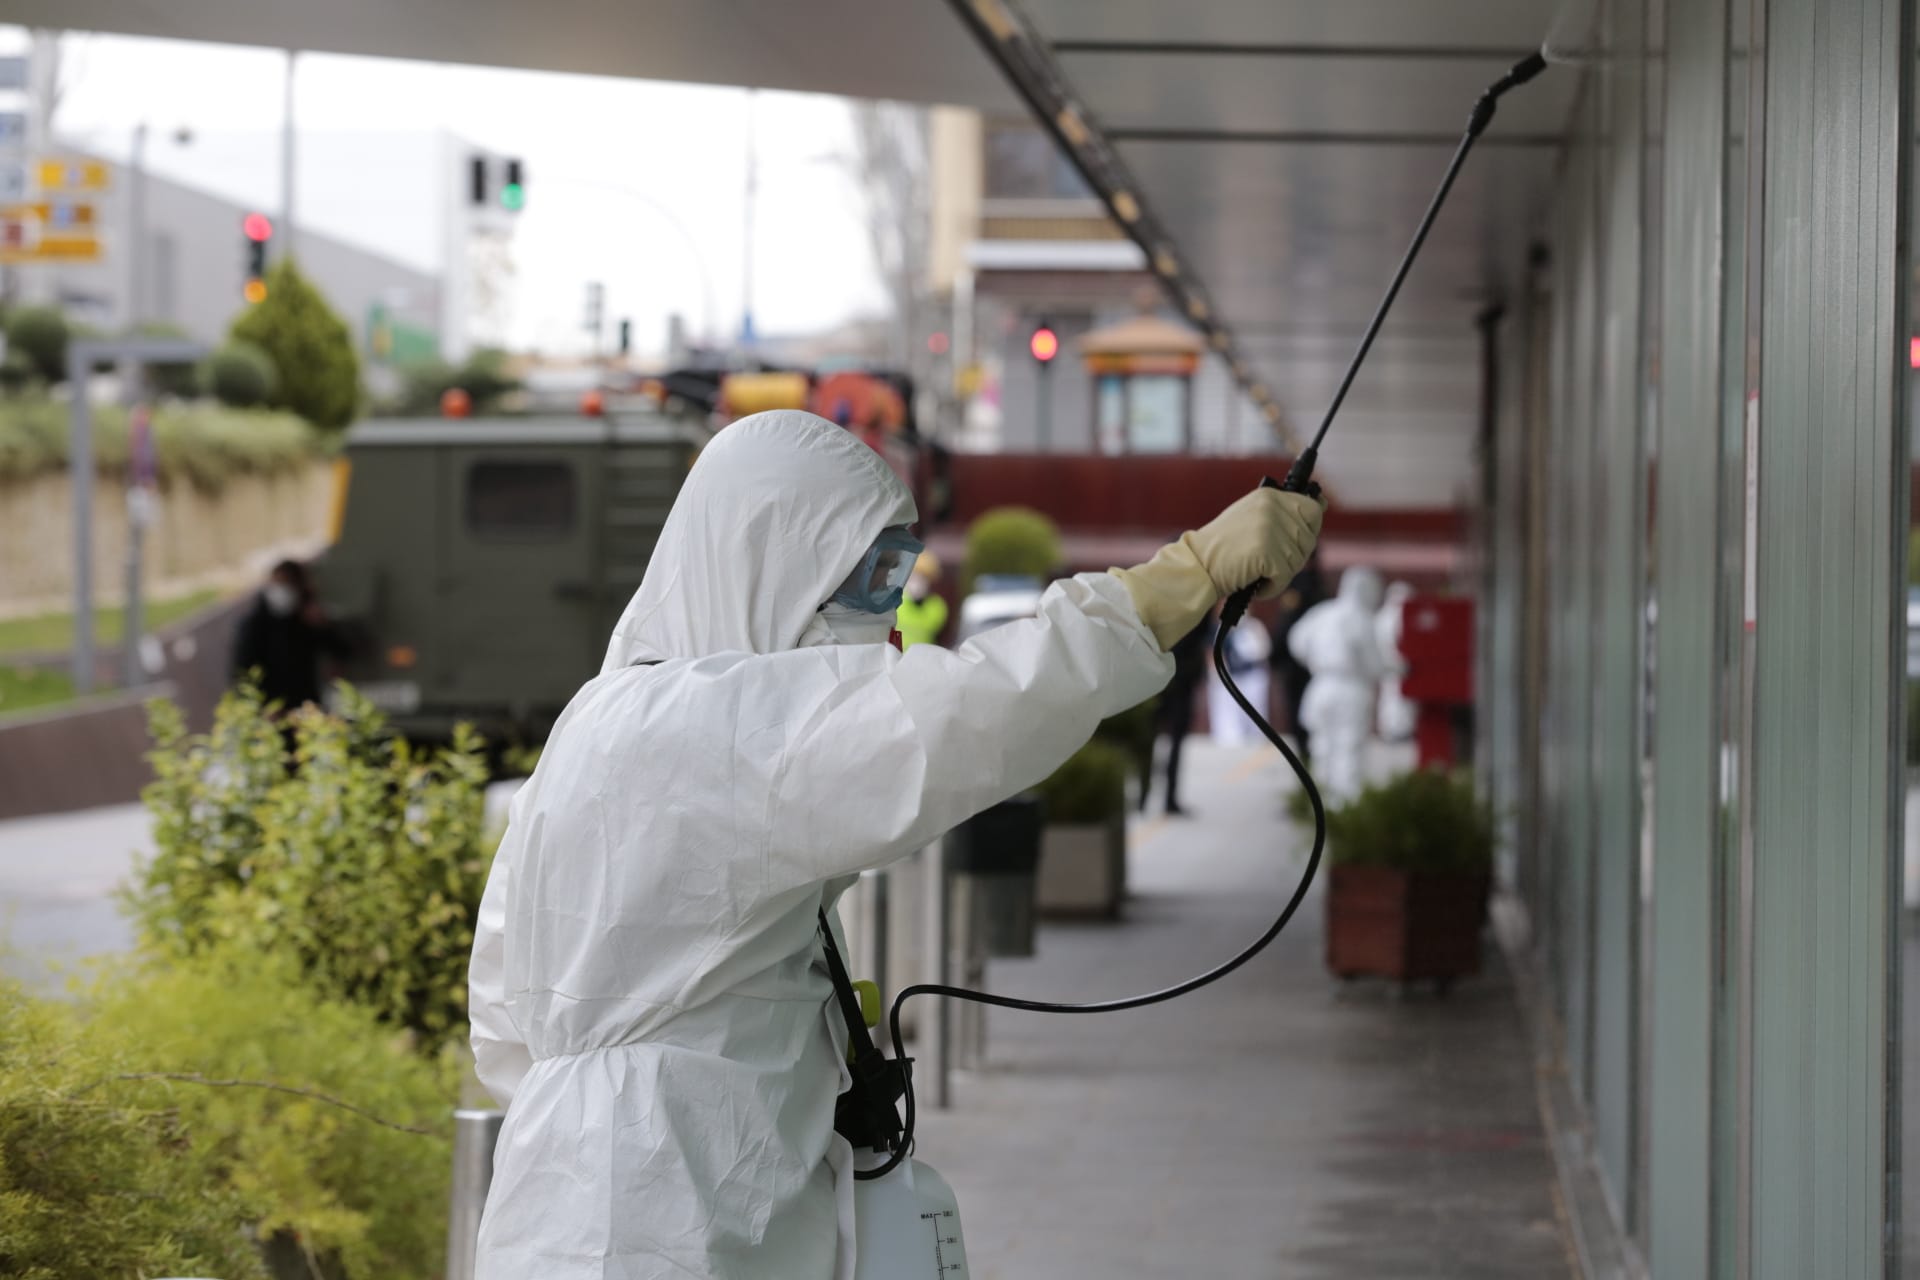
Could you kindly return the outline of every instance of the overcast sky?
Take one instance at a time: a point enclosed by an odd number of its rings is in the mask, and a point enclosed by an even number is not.
[[[663,346],[667,314],[680,311],[698,333],[711,291],[714,327],[729,335],[738,329],[742,292],[748,93],[738,89],[303,53],[295,82],[295,121],[310,138],[297,168],[296,214],[302,224],[430,269],[438,269],[441,215],[436,181],[420,174],[432,137],[442,130],[527,163],[528,203],[514,236],[518,280],[513,342],[550,350],[584,350],[580,319],[586,282],[605,282],[609,317],[632,317],[641,350]],[[81,34],[67,39],[58,133],[97,151],[123,158],[135,124],[149,122],[151,170],[277,213],[286,57],[279,50]],[[755,322],[760,333],[816,330],[882,306],[856,186],[846,165],[853,141],[845,99],[762,92],[752,113],[761,161],[753,262]],[[0,43],[23,43],[18,29],[0,29]],[[183,147],[168,136],[181,127],[196,135]]]

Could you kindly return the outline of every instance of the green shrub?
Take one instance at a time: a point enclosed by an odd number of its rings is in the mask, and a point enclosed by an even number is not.
[[[343,686],[343,712],[335,717],[310,708],[291,715],[296,771],[288,771],[280,727],[254,691],[243,689],[223,697],[208,735],[187,735],[178,708],[163,700],[151,704],[154,781],[143,795],[154,822],[155,852],[127,897],[144,945],[159,956],[188,957],[230,944],[290,958],[320,991],[363,1005],[391,1025],[408,1029],[429,1052],[465,1034],[466,967],[491,854],[482,829],[487,772],[483,745],[471,729],[459,728],[450,749],[422,752],[390,734],[373,706]]]
[[[491,348],[483,348],[472,353],[451,379],[451,384],[464,390],[470,398],[473,412],[479,414],[494,409],[502,397],[518,389],[521,383],[506,371],[507,352]]]
[[[1095,738],[1112,744],[1126,753],[1139,780],[1145,785],[1150,781],[1154,756],[1159,698],[1155,696],[1101,723],[1095,731]]]
[[[0,360],[0,390],[10,395],[19,394],[35,384],[38,374],[32,360],[19,350],[9,350]]]
[[[1046,802],[1046,822],[1058,825],[1103,823],[1126,810],[1125,780],[1130,766],[1130,754],[1112,743],[1096,738],[1084,746],[1037,787]]]
[[[266,299],[244,311],[229,331],[233,339],[254,343],[267,353],[280,377],[268,403],[288,410],[325,429],[343,429],[356,415],[360,397],[358,358],[348,326],[290,260],[282,259],[268,272]]]
[[[290,414],[242,412],[201,404],[163,407],[154,413],[152,427],[161,484],[186,482],[207,493],[218,493],[236,476],[289,474],[304,468],[323,452],[325,442],[314,430]],[[28,479],[66,469],[70,418],[69,407],[44,398],[0,403],[0,481]],[[128,455],[128,419],[124,407],[98,405],[92,413],[96,471],[113,477],[125,474]]]
[[[412,1053],[367,1010],[316,997],[284,958],[231,951],[174,964],[123,960],[105,967],[65,1006],[0,996],[0,1275],[58,1277],[214,1275],[233,1280],[264,1277],[259,1247],[270,1235],[296,1240],[311,1259],[354,1277],[429,1280],[442,1268],[448,1190],[450,1113],[457,1100],[458,1065],[452,1055],[433,1062]]]
[[[1328,858],[1335,865],[1380,866],[1399,870],[1483,874],[1491,871],[1496,841],[1489,808],[1477,798],[1470,777],[1431,770],[1414,770],[1365,789],[1350,802],[1327,806]]]
[[[969,528],[961,594],[971,591],[974,578],[990,574],[1015,574],[1035,577],[1045,582],[1058,570],[1064,558],[1060,538],[1054,523],[1041,513],[1026,508],[1008,507],[983,513]]]
[[[267,352],[254,343],[234,339],[206,359],[202,377],[210,393],[223,404],[235,408],[252,408],[266,405],[278,386],[278,375],[272,359]]]
[[[183,400],[191,399],[199,394],[200,386],[199,370],[194,362],[150,365],[145,370],[147,385],[157,394]],[[164,321],[148,321],[136,326],[135,332],[139,337],[178,340],[190,339],[192,335],[182,326]]]
[[[15,309],[5,318],[4,331],[9,351],[19,351],[39,378],[48,383],[64,382],[67,372],[67,351],[72,332],[64,314],[56,308],[41,306],[28,306]]]
[[[137,1065],[80,1032],[85,1026],[78,1011],[68,1005],[30,999],[16,986],[0,983],[0,1275],[23,1280],[127,1280],[155,1276],[218,1276],[228,1280],[263,1280],[264,1274],[247,1225],[257,1216],[249,1199],[222,1181],[206,1154],[194,1144],[190,1120],[175,1107],[102,1085]]]

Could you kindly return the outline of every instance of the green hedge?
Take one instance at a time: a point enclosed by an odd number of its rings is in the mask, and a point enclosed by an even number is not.
[[[209,405],[189,405],[157,410],[152,421],[159,476],[164,484],[187,483],[205,492],[217,493],[238,476],[292,474],[328,451],[329,445],[321,434],[290,413],[246,412]],[[45,399],[0,400],[0,481],[18,481],[67,469],[71,407]],[[128,461],[128,411],[118,406],[95,406],[91,415],[97,471],[110,475],[124,475]]]

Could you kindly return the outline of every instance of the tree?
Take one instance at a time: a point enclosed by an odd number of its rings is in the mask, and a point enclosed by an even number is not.
[[[297,414],[324,429],[342,429],[355,417],[360,400],[359,363],[348,327],[291,261],[283,259],[271,269],[266,280],[267,297],[247,310],[232,324],[231,338],[255,344],[267,354],[279,376],[269,403]]]
[[[67,352],[71,331],[65,316],[58,309],[45,306],[29,306],[16,309],[7,316],[4,328],[8,349],[22,353],[36,376],[48,383],[62,382],[66,376]]]
[[[867,230],[874,261],[891,304],[890,359],[894,366],[912,377],[917,389],[930,389],[929,366],[922,330],[933,316],[927,290],[931,236],[929,113],[924,108],[889,102],[856,102],[851,109],[855,148],[852,163],[863,192]]]

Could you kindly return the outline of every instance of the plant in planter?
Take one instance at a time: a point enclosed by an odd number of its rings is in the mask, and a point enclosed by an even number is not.
[[[1153,767],[1156,736],[1156,720],[1159,698],[1155,696],[1102,722],[1095,730],[1096,740],[1109,742],[1125,751],[1130,758],[1135,779],[1143,794],[1149,786]]]
[[[1117,914],[1125,889],[1125,851],[1126,778],[1132,763],[1128,751],[1096,736],[1037,787],[1046,802],[1046,818],[1037,888],[1039,907],[1043,913],[1111,917]]]
[[[985,512],[968,527],[965,559],[962,576],[962,595],[971,591],[975,579],[983,575],[1014,575],[1034,578],[1044,583],[1052,577],[1064,558],[1058,530],[1052,521],[1039,512],[1019,507],[1004,507]]]
[[[1350,802],[1328,809],[1327,964],[1339,977],[1380,976],[1402,981],[1433,980],[1443,991],[1454,979],[1478,973],[1495,844],[1493,820],[1466,777],[1423,769],[1368,788]]]

